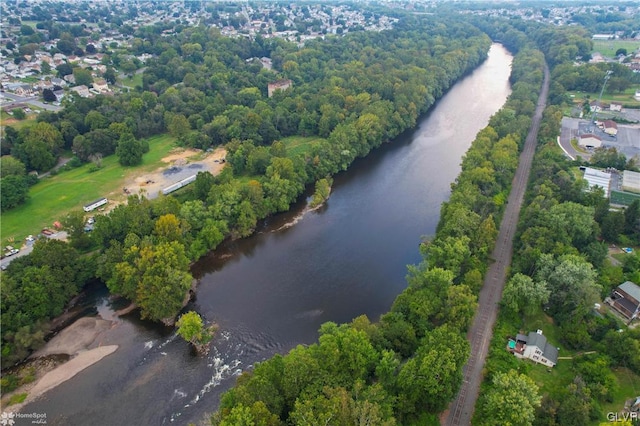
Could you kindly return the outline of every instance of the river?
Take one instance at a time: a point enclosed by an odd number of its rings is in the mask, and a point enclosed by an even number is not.
[[[315,341],[320,324],[327,321],[346,322],[364,313],[374,320],[389,309],[394,299],[405,287],[406,265],[420,262],[418,247],[422,237],[432,235],[439,219],[440,205],[450,194],[450,185],[459,173],[461,159],[479,130],[486,126],[490,117],[503,105],[510,91],[508,79],[512,57],[501,45],[493,44],[487,61],[453,87],[420,122],[416,128],[354,163],[349,170],[336,176],[330,199],[321,209],[305,213],[305,202],[300,202],[291,212],[268,219],[253,237],[229,243],[196,264],[192,271],[200,281],[197,296],[190,306],[220,326],[210,353],[206,358],[195,357],[188,346],[170,330],[137,319],[135,314],[113,319],[113,305],[104,289],[96,292],[95,309],[99,316],[117,321],[115,326],[100,337],[96,345],[116,344],[120,346],[117,351],[22,409],[23,413],[46,413],[47,424],[74,425],[159,425],[196,423],[216,408],[221,394],[232,385],[240,372],[276,353],[285,353],[297,344],[309,344]]]

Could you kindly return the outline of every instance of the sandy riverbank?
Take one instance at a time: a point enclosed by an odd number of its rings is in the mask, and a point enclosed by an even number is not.
[[[2,396],[2,410],[6,412],[18,412],[26,405],[39,397],[49,390],[70,379],[80,372],[116,351],[118,347],[117,345],[100,346],[100,336],[115,325],[115,322],[85,316],[63,330],[53,338],[41,349],[33,354],[25,367],[35,369],[34,373],[36,380],[20,387],[14,391]],[[27,393],[27,398],[21,403],[6,406],[12,395]],[[61,364],[57,361],[51,361],[51,355],[66,355],[71,357],[68,361]]]

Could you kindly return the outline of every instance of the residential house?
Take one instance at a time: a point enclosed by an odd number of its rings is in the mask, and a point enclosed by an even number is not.
[[[620,285],[613,290],[610,300],[610,303],[612,307],[626,318],[630,320],[637,318],[640,314],[640,287],[631,281],[627,281]]]
[[[617,123],[611,120],[605,120],[603,123],[603,128],[604,132],[608,134],[613,136],[617,135],[618,130],[617,125]]]
[[[580,135],[579,144],[579,145],[583,147],[588,147],[597,148],[601,146],[602,142],[601,138],[594,134],[588,133]]]
[[[293,83],[290,79],[283,79],[277,81],[273,83],[269,83],[268,86],[268,97],[272,97],[276,90],[285,90],[291,87]]]
[[[74,92],[80,96],[80,97],[87,98],[91,96],[91,95],[87,86],[85,85],[79,85],[81,86],[72,87],[70,90]]]
[[[65,80],[59,78],[52,78],[51,81],[54,86],[66,87],[67,83]]]
[[[93,88],[97,91],[101,93],[105,93],[110,91],[110,90],[107,83],[105,79],[99,78],[101,79],[96,79],[93,83]]]
[[[600,112],[602,111],[602,107],[599,103],[598,101],[591,101],[590,104],[590,112]]]
[[[56,97],[56,102],[60,103],[64,97],[65,96],[64,91],[65,90],[57,90],[53,92]]]
[[[30,85],[26,84],[20,84],[14,89],[14,93],[19,96],[27,97],[29,96],[33,96],[34,94],[33,88]]]
[[[622,111],[622,104],[618,102],[611,102],[610,107],[610,111]]]
[[[516,339],[510,339],[508,343],[507,350],[511,352],[518,358],[527,358],[532,360],[537,363],[552,367],[556,365],[558,360],[558,348],[551,345],[543,334],[541,329],[534,332],[530,332],[528,335],[518,334]]]

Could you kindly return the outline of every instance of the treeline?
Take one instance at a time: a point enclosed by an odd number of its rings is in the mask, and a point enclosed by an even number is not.
[[[56,240],[44,240],[38,242],[30,255],[14,259],[2,276],[1,284],[2,296],[0,303],[2,327],[2,368],[7,367],[27,357],[32,350],[41,346],[48,331],[48,321],[53,317],[61,315],[68,302],[92,277],[96,266],[94,257],[81,256],[77,251],[64,242]]]
[[[0,141],[0,153],[21,161],[27,170],[46,171],[53,168],[63,150],[72,151],[80,161],[96,161],[108,155],[117,155],[121,164],[126,166],[139,164],[149,147],[142,141],[150,136],[167,132],[176,137],[181,145],[204,149],[234,141],[252,143],[256,146],[267,146],[284,137],[295,135],[318,135],[331,141],[318,148],[321,176],[343,169],[354,159],[416,124],[416,118],[433,104],[451,84],[485,58],[489,40],[472,27],[450,20],[446,27],[427,22],[378,33],[366,32],[308,42],[303,48],[276,38],[264,40],[259,35],[254,39],[224,37],[214,28],[197,27],[185,29],[171,38],[163,37],[152,27],[139,28],[136,40],[143,40],[142,50],[158,54],[149,64],[142,76],[143,84],[138,91],[111,97],[77,98],[58,113],[44,112],[37,117],[38,125],[18,131],[8,127]],[[267,85],[279,78],[290,78],[295,86],[287,93],[277,93],[270,99],[267,95]],[[272,58],[273,70],[264,69],[259,61],[249,60],[264,56]],[[106,56],[105,62],[111,64],[120,60],[118,55]],[[131,49],[139,49],[138,42]]]
[[[610,316],[596,315],[593,310],[594,304],[610,294],[611,289],[628,279],[637,279],[639,262],[637,256],[631,256],[622,266],[612,266],[607,259],[607,245],[601,241],[605,234],[637,243],[640,226],[638,204],[622,212],[612,212],[602,190],[587,191],[586,181],[575,177],[576,164],[568,161],[556,146],[562,115],[562,106],[553,102],[565,99],[563,86],[557,82],[576,70],[567,64],[574,59],[567,56],[564,63],[554,52],[576,49],[588,41],[585,33],[583,41],[567,46],[566,29],[558,29],[558,37],[551,37],[550,42],[541,46],[547,57],[555,58],[556,67],[552,70],[551,105],[545,110],[538,138],[539,147],[534,160],[516,237],[511,275],[504,289],[502,304],[486,367],[487,373],[474,419],[477,424],[566,425],[584,425],[604,418],[600,405],[612,401],[617,388],[617,381],[611,370],[616,367],[625,367],[640,373],[640,334],[636,329],[619,332],[620,324]],[[532,365],[517,358],[504,349],[508,338],[516,333],[531,331],[531,322],[539,315],[550,315],[558,331],[551,334],[560,340],[551,342],[576,351],[596,351],[591,355],[577,356],[572,360],[560,360],[559,363],[570,363],[571,378],[551,385],[544,383],[542,393],[530,376]],[[543,381],[559,381],[554,369]],[[540,42],[539,32],[533,28],[526,29]]]
[[[462,370],[470,350],[465,334],[477,307],[477,296],[497,234],[496,223],[501,214],[518,161],[519,151],[530,123],[530,101],[535,103],[542,79],[543,54],[531,49],[522,49],[513,61],[514,90],[503,109],[493,116],[488,127],[480,132],[463,161],[461,174],[453,185],[450,201],[443,205],[441,219],[434,240],[420,245],[424,260],[418,265],[409,267],[408,286],[396,299],[390,311],[382,316],[379,323],[373,324],[365,317],[359,317],[349,324],[339,325],[328,323],[321,326],[319,342],[307,347],[299,346],[284,356],[279,355],[256,366],[254,370],[243,374],[235,387],[223,396],[219,410],[212,418],[213,425],[258,424],[278,425],[282,424],[313,425],[331,420],[332,424],[432,424],[456,393],[462,380]]]
[[[212,145],[205,133],[220,122],[225,132],[214,144],[227,142],[228,164],[219,176],[201,172],[192,186],[181,195],[181,202],[172,196],[151,201],[134,195],[107,215],[98,215],[89,238],[83,231],[84,224],[82,212],[72,213],[66,220],[71,245],[80,249],[99,246],[102,250],[95,275],[106,282],[111,292],[128,298],[140,307],[142,317],[169,322],[181,307],[192,280],[187,265],[213,249],[226,237],[242,237],[252,233],[257,221],[273,213],[286,211],[308,185],[344,169],[355,159],[414,125],[419,114],[424,113],[451,84],[478,65],[485,57],[491,41],[474,27],[457,22],[445,27],[428,21],[417,21],[386,34],[363,33],[312,44],[286,54],[284,75],[296,80],[293,92],[262,99],[261,91],[277,74],[249,66],[241,55],[257,54],[242,49],[255,42],[225,38],[202,28],[188,29],[172,43],[200,40],[207,54],[201,63],[181,48],[182,57],[162,56],[143,78],[160,93],[146,91],[108,98],[78,99],[58,114],[42,113],[35,127],[59,146],[71,146],[79,156],[118,152],[124,140],[131,144],[150,134],[164,131],[165,125],[184,143],[192,134]],[[291,155],[284,144],[260,136],[261,129],[272,129],[278,125],[276,136],[299,133],[327,135],[326,140],[313,146],[305,155]],[[174,86],[163,73],[186,67],[198,72],[198,80],[206,83],[202,91],[183,83]],[[13,132],[14,139],[3,140],[3,145],[18,153],[25,144],[42,142],[28,139],[34,130]],[[3,351],[16,357],[41,341],[9,341],[3,337]],[[29,293],[26,300],[16,299],[16,310],[22,311],[37,295]],[[12,276],[20,272],[11,265],[4,274]],[[260,80],[262,89],[251,90]],[[153,68],[164,77],[158,81]],[[220,76],[220,84],[210,85]]]

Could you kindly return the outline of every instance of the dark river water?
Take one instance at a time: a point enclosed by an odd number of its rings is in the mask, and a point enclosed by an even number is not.
[[[417,128],[358,161],[347,171],[336,176],[331,196],[326,205],[316,211],[306,212],[304,200],[289,213],[269,219],[255,236],[227,244],[195,265],[192,272],[200,281],[196,298],[190,307],[220,326],[210,353],[205,359],[193,356],[188,345],[175,336],[174,331],[137,320],[135,314],[116,319],[105,290],[97,291],[96,306],[99,316],[117,321],[115,326],[99,338],[95,345],[118,344],[118,350],[25,407],[23,413],[46,413],[47,424],[74,425],[157,425],[197,423],[217,407],[221,393],[232,385],[240,372],[278,352],[285,353],[297,344],[315,342],[320,324],[327,321],[346,322],[364,313],[374,320],[389,309],[394,299],[405,287],[406,265],[419,262],[418,245],[423,237],[435,233],[441,203],[448,198],[451,184],[459,173],[461,159],[478,132],[504,103],[510,91],[508,79],[512,57],[501,45],[492,45],[487,61],[451,89],[428,114],[420,119]]]

